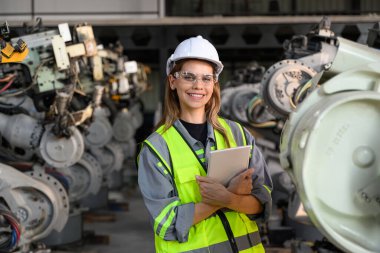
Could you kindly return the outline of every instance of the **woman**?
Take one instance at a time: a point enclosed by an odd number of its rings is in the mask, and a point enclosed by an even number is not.
[[[259,217],[267,218],[271,208],[271,200],[270,193],[272,185],[263,157],[254,144],[254,139],[250,133],[235,122],[217,117],[220,106],[220,89],[218,77],[223,68],[215,48],[209,41],[197,36],[181,42],[167,62],[167,84],[163,118],[158,125],[158,129],[145,140],[138,158],[139,184],[146,206],[152,218],[155,237],[156,252],[218,252],[264,252],[255,219]],[[250,168],[233,178],[227,188],[207,176],[207,160],[211,150],[220,149],[244,145],[252,145]]]

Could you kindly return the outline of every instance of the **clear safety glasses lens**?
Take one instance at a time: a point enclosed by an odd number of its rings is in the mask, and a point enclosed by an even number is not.
[[[193,74],[195,73],[188,72],[176,72],[175,71],[174,76],[177,80],[180,77],[184,80],[186,81],[194,84],[197,80],[201,80],[203,84],[208,85],[214,84],[216,81],[216,79],[214,75],[210,74],[205,74],[201,75],[201,78],[197,78],[197,75]]]

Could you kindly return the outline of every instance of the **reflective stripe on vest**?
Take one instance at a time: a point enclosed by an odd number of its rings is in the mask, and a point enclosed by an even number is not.
[[[191,203],[189,202],[198,203],[201,201],[201,196],[195,176],[197,175],[206,176],[206,171],[203,164],[199,159],[195,152],[177,130],[173,126],[163,133],[161,127],[157,131],[163,138],[166,141],[171,158],[172,168],[166,168],[172,173],[177,191],[181,204]],[[231,247],[221,220],[217,215],[213,215],[208,218],[191,227],[189,232],[188,241],[181,243],[177,241],[165,241],[161,230],[158,234],[155,230],[155,244],[157,252],[195,252],[199,253],[208,252],[231,252]],[[226,211],[225,213],[240,252],[264,252],[256,223],[248,218],[245,214],[232,211]],[[236,147],[237,145],[232,133],[231,129],[223,119],[218,120],[226,130],[231,147]],[[223,149],[227,147],[222,135],[216,131],[214,131],[217,149]],[[171,208],[165,208],[158,217],[163,218]],[[243,136],[244,143],[246,141],[245,136]],[[158,152],[155,148],[150,150]],[[158,153],[157,156],[162,157]],[[158,219],[154,220],[159,222]]]

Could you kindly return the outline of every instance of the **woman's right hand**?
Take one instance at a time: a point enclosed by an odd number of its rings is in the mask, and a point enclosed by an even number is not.
[[[232,178],[227,187],[227,189],[231,192],[235,194],[242,195],[250,195],[253,188],[252,181],[252,175],[254,171],[254,168],[249,168]]]

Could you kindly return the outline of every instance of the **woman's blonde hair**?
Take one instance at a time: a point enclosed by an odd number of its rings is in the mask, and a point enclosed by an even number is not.
[[[161,126],[164,125],[163,131],[165,131],[171,127],[176,120],[180,118],[180,104],[176,89],[174,90],[170,89],[169,76],[176,72],[181,70],[184,64],[188,59],[184,59],[176,62],[175,65],[166,79],[165,90],[165,95],[163,115],[161,119],[157,124],[156,129]],[[205,107],[207,121],[211,123],[214,129],[218,131],[223,137],[228,147],[230,147],[230,143],[227,137],[227,133],[223,126],[219,123],[218,118],[218,113],[220,109],[221,102],[220,93],[220,86],[218,80],[214,85],[214,87],[212,95]],[[216,70],[214,64],[210,63],[212,65],[214,74],[215,74]]]

